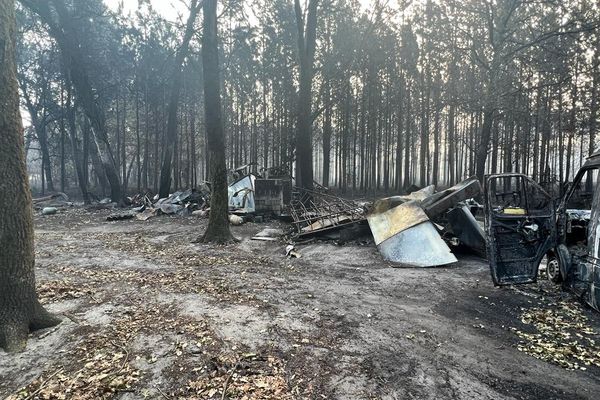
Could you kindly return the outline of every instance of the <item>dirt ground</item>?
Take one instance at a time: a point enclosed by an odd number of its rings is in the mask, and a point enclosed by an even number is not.
[[[255,241],[249,238],[265,228],[279,228],[279,222],[249,223],[232,229],[241,242],[223,248],[191,243],[204,231],[206,219],[162,216],[145,221],[105,222],[109,210],[91,211],[79,208],[67,210],[53,216],[36,216],[37,277],[40,296],[48,309],[64,318],[60,326],[31,335],[26,351],[13,355],[0,352],[0,395],[12,399],[56,398],[185,399],[265,398],[270,399],[598,399],[600,392],[600,316],[546,281],[520,288],[493,288],[486,261],[463,254],[458,265],[436,269],[392,268],[371,245],[318,243],[296,246],[303,257],[289,260],[284,257],[286,243]]]

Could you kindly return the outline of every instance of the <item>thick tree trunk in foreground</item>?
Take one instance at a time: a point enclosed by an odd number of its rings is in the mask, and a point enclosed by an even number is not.
[[[182,76],[182,67],[184,60],[187,55],[190,41],[194,32],[194,26],[196,18],[200,8],[197,3],[197,0],[192,0],[189,17],[186,24],[186,28],[181,46],[176,53],[168,111],[168,117],[166,137],[166,144],[162,163],[160,180],[159,195],[160,198],[168,197],[171,188],[172,168],[172,161],[175,145],[177,138],[177,115]]]
[[[211,186],[211,201],[208,227],[201,241],[205,243],[227,243],[234,240],[229,228],[228,211],[228,205],[227,174],[225,156],[225,148],[221,105],[220,80],[218,53],[217,0],[205,0],[203,4],[204,19],[202,43],[202,54],[204,94],[205,121]]]
[[[304,20],[304,15],[299,0],[295,0],[295,10],[298,33],[298,45],[300,69],[297,124],[296,145],[296,185],[309,190],[313,190],[313,160],[312,137],[312,92],[313,70],[316,42],[317,14],[318,0],[310,0],[307,6],[306,24]]]
[[[25,346],[28,333],[33,330],[52,326],[60,322],[46,312],[38,301],[35,289],[33,229],[32,205],[25,162],[23,130],[19,108],[18,88],[16,76],[15,53],[15,15],[14,0],[0,0],[0,205],[0,250],[0,328],[0,347],[8,351],[17,351]]]

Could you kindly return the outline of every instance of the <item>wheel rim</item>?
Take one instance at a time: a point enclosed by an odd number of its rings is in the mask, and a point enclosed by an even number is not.
[[[554,259],[549,260],[547,264],[547,272],[549,279],[554,279],[558,277],[560,273],[558,260],[554,258]]]

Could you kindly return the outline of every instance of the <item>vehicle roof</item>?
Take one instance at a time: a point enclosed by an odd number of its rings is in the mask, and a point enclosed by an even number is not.
[[[583,164],[582,168],[593,166],[600,166],[600,152],[595,152],[597,153],[594,153],[587,158],[585,163]]]

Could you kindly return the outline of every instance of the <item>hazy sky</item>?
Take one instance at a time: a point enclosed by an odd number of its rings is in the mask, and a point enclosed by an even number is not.
[[[165,19],[172,20],[177,20],[177,10],[184,9],[180,1],[176,0],[151,0],[154,9],[155,9],[161,13]],[[136,9],[138,4],[138,0],[122,0],[126,12],[132,11]],[[121,1],[121,0],[104,0],[105,4],[107,4],[111,9],[116,9]]]
[[[184,6],[182,5],[181,0],[151,0],[154,9],[155,9],[161,13],[165,19],[173,21],[177,19],[178,12],[184,10]],[[126,12],[134,10],[137,8],[138,0],[103,0],[107,5],[113,9],[117,8],[119,3],[123,1]],[[368,7],[374,0],[358,0],[364,7]],[[184,16],[187,12],[183,12]],[[393,2],[396,0],[390,0]]]

